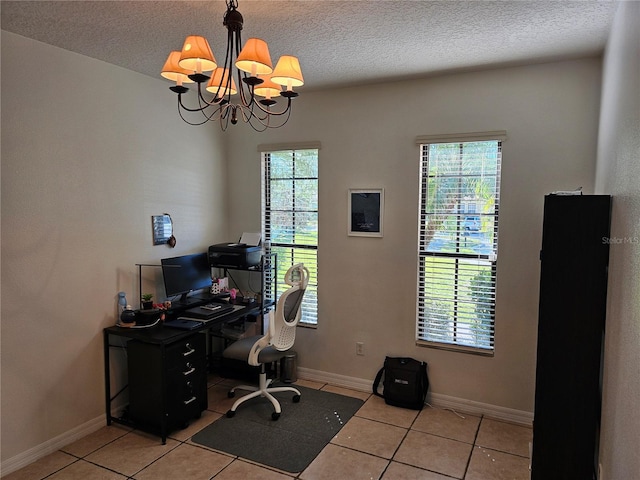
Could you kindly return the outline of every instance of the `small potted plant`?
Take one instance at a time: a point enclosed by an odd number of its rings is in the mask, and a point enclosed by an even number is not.
[[[152,303],[153,294],[150,294],[146,293],[148,294],[143,294],[141,297],[143,310],[149,310],[153,308],[153,301]]]

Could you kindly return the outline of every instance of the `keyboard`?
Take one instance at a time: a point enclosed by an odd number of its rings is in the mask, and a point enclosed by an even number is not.
[[[205,320],[209,320],[213,319],[230,312],[234,310],[233,305],[227,304],[208,304],[202,306],[196,307],[188,310],[182,315],[185,317],[200,319]]]

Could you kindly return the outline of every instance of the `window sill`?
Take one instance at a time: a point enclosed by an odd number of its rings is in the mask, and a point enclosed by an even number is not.
[[[300,327],[313,329],[317,329],[317,323],[299,322],[296,327]]]
[[[489,357],[493,357],[495,349],[484,349],[473,347],[443,343],[423,341],[417,339],[416,345],[420,347],[432,348],[437,349],[482,356]]]

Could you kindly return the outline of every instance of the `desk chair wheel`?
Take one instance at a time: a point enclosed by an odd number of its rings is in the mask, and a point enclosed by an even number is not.
[[[235,392],[233,391],[228,391],[227,395],[229,399],[230,398],[234,398],[235,396]]]
[[[279,419],[281,414],[277,412],[273,412],[272,415],[272,420],[276,421],[277,420]]]
[[[228,410],[226,413],[226,417],[228,418],[232,418],[234,417],[236,412],[232,410]]]
[[[296,394],[297,395],[294,395],[292,399],[293,403],[299,403],[301,398],[301,396]]]

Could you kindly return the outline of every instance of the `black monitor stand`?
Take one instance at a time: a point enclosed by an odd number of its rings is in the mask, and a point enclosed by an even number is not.
[[[229,298],[229,293],[212,294],[207,291],[208,290],[204,290],[197,294],[197,298],[203,301],[208,302],[218,302],[223,301]]]
[[[180,307],[186,307],[195,306],[202,303],[203,301],[202,299],[195,296],[188,296],[188,292],[181,295],[180,299],[172,303],[174,305]]]

